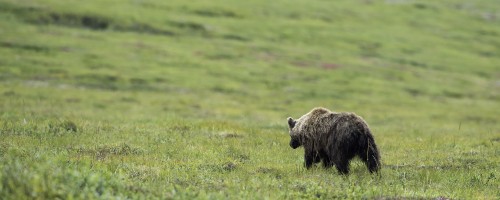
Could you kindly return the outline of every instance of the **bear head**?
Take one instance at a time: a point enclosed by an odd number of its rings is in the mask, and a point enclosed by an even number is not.
[[[295,124],[296,126],[297,121],[290,117],[289,116],[287,120],[288,122],[290,137],[291,137],[290,144],[291,148],[295,149],[301,146],[302,144],[300,139],[299,134],[296,133],[296,130],[294,130]]]

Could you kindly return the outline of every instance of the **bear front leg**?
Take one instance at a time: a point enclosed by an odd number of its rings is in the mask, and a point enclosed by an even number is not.
[[[314,155],[314,159],[313,162],[314,164],[317,163],[321,162],[321,158],[322,159],[319,153],[316,152]]]
[[[330,157],[328,153],[325,152],[327,151],[322,150],[320,151],[319,151],[317,155],[318,155],[323,162],[323,167],[325,168],[329,168],[333,166],[334,164]]]
[[[341,159],[336,162],[335,163],[336,168],[340,174],[346,175],[349,174],[349,160],[344,158],[342,159]]]
[[[323,167],[325,168],[329,168],[333,166],[334,164],[329,157],[325,156],[324,158],[323,156]]]
[[[314,155],[313,151],[305,150],[304,160],[305,162],[305,167],[308,169],[310,169],[315,160],[315,153]]]

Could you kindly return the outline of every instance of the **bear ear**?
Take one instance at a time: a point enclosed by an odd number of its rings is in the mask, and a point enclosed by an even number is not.
[[[288,117],[287,119],[288,123],[290,129],[294,127],[296,123],[296,122],[292,117]]]

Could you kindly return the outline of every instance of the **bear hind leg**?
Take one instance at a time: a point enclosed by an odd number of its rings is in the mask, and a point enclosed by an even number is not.
[[[366,165],[370,173],[378,172],[381,166],[380,165],[380,158],[377,147],[372,143],[373,144],[368,144],[367,148],[363,151],[361,151],[357,154]]]

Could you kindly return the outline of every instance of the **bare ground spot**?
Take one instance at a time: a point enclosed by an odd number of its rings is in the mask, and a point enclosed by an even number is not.
[[[273,168],[272,168],[261,167],[256,170],[257,173],[267,174],[276,178],[277,179],[281,179],[283,176],[281,171],[277,169]]]
[[[340,67],[340,65],[335,63],[322,63],[321,66],[323,69],[329,70],[336,69]]]
[[[218,137],[225,138],[242,138],[243,136],[239,134],[230,132],[221,132],[217,134]]]

